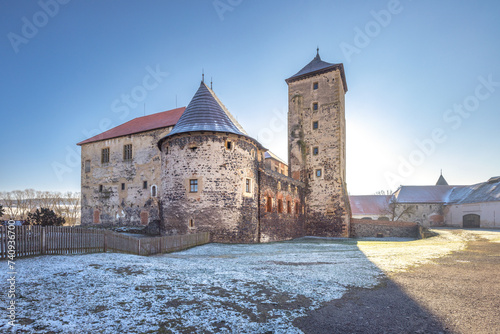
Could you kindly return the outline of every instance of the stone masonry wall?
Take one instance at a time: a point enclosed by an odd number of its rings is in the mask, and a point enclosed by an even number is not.
[[[162,191],[160,181],[160,170],[161,164],[159,151],[157,145],[158,140],[170,132],[171,127],[155,130],[81,145],[81,160],[82,218],[82,225],[100,224],[105,225],[146,225],[155,219],[159,219],[158,196]],[[124,162],[123,147],[127,144],[132,144],[132,160]],[[101,163],[101,152],[103,148],[109,148],[110,154],[109,163]],[[152,186],[156,187],[157,197],[152,196]],[[86,171],[85,167],[86,161],[90,161],[90,170]],[[148,182],[147,187],[143,189],[144,181]]]
[[[396,207],[396,212],[399,216],[403,211],[407,210],[410,214],[404,214],[401,218],[401,220],[418,223],[425,227],[429,227],[444,226],[444,208],[443,204],[439,203],[398,203]]]
[[[267,169],[259,171],[260,199],[260,242],[267,242],[285,240],[301,237],[305,235],[305,221],[303,212],[304,208],[304,184],[274,171]]]
[[[258,187],[257,176],[259,165],[263,164],[263,154],[258,149],[254,141],[245,137],[228,133],[202,133],[184,134],[165,140],[162,145],[162,169],[161,182],[163,191],[162,200],[165,230],[167,234],[182,234],[206,231],[211,232],[212,242],[241,243],[258,242]],[[198,180],[198,192],[191,192],[189,180]],[[246,179],[250,181],[250,192],[246,191]],[[231,150],[227,148],[227,140],[232,141]]]
[[[306,185],[307,211],[307,234],[319,236],[349,236],[349,227],[350,211],[345,182],[345,132],[344,97],[345,93],[339,68],[331,71],[288,83],[289,87],[289,168],[291,177],[298,180],[302,180]],[[318,89],[312,88],[317,81]]]
[[[418,224],[414,223],[395,221],[397,222],[389,221],[375,221],[356,219],[351,219],[351,237],[395,237],[414,238],[418,238],[419,236]]]

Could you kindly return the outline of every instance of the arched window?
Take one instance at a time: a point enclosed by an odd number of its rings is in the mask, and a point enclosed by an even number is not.
[[[266,212],[272,212],[272,199],[269,195],[267,198],[266,207]]]
[[[153,197],[157,197],[157,189],[156,185],[152,185],[154,186],[151,186],[151,196]]]

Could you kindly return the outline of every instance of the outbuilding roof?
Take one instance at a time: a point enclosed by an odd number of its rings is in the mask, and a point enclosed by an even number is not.
[[[128,135],[152,130],[175,125],[185,110],[185,107],[184,107],[174,109],[149,115],[136,118],[90,138],[76,144],[79,146],[90,143]]]
[[[395,199],[400,203],[448,203],[450,199],[450,196],[454,190],[465,186],[446,186],[401,186],[394,194]]]
[[[450,203],[457,204],[463,204],[476,203],[487,202],[500,201],[500,178],[495,181],[490,181],[477,184],[460,188],[453,191],[450,197]]]
[[[390,200],[393,195],[363,195],[359,196],[353,195],[349,197],[352,214],[355,215],[386,215]]]

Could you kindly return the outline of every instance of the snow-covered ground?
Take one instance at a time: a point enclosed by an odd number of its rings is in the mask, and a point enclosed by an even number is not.
[[[233,245],[211,244],[172,254],[147,257],[114,253],[67,256],[46,256],[17,260],[17,286],[16,311],[20,329],[31,330],[37,333],[46,331],[83,333],[156,332],[198,332],[263,333],[268,331],[287,333],[301,332],[290,323],[296,318],[305,314],[306,310],[319,307],[322,302],[338,298],[350,287],[370,287],[377,284],[380,272],[358,249],[355,242],[327,240],[314,238],[280,243],[253,245]],[[7,270],[2,270],[1,280],[5,282]],[[3,322],[0,331],[6,331],[8,327]],[[4,304],[1,313],[6,314]]]
[[[292,323],[295,318],[305,315],[306,311],[320,307],[323,302],[339,298],[351,287],[371,287],[376,285],[383,274],[382,270],[400,269],[463,248],[465,244],[464,238],[446,232],[433,243],[426,240],[412,241],[364,241],[304,238],[288,242],[251,245],[233,245],[211,244],[176,253],[149,257],[113,253],[65,256],[46,256],[17,260],[16,314],[19,325],[13,330],[40,333],[48,332],[63,333],[255,333],[301,333]],[[6,303],[0,307],[3,316],[0,332],[7,332],[13,329],[6,324]],[[8,276],[4,268],[0,273],[0,278],[4,283]],[[443,247],[443,243],[449,243],[451,247]]]

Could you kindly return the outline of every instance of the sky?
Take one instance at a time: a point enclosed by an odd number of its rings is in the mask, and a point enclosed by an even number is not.
[[[167,1],[111,0],[107,1],[53,0],[27,1],[0,0],[0,117],[3,134],[0,170],[0,191],[31,188],[54,191],[80,191],[80,149],[76,143],[134,118],[187,105],[197,90],[204,71],[206,82],[213,81],[213,90],[249,134],[286,161],[287,157],[287,86],[284,80],[297,72],[315,57],[317,46],[323,61],[344,64],[348,88],[346,96],[347,166],[347,187],[350,195],[371,194],[381,190],[396,190],[399,185],[428,185],[436,183],[441,171],[450,184],[475,184],[500,174],[500,41],[500,1],[460,1],[392,0],[388,1],[222,0]]]

